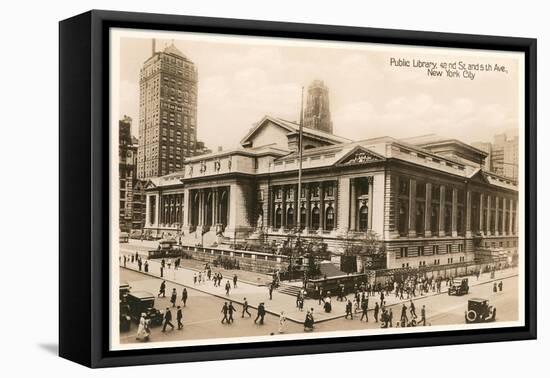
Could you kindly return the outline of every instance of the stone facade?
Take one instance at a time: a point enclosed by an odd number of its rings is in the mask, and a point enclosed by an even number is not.
[[[326,145],[303,151],[301,188],[298,193],[298,153],[289,148],[288,140],[294,132],[288,130],[289,122],[267,117],[256,126],[287,137],[287,142],[280,135],[276,144],[260,145],[262,130],[252,131],[243,141],[243,148],[188,159],[182,171],[150,181],[148,185],[148,228],[155,233],[167,226],[153,222],[159,217],[150,213],[157,208],[158,197],[179,195],[183,197],[182,217],[168,227],[184,236],[200,227],[201,231],[215,233],[218,241],[245,242],[261,234],[266,242],[289,240],[299,230],[302,239],[325,242],[334,255],[342,254],[349,245],[362,243],[367,233],[374,234],[386,248],[386,269],[433,266],[437,269],[472,264],[480,259],[482,250],[500,251],[510,256],[517,255],[518,246],[517,223],[518,199],[516,182],[484,171],[480,167],[486,153],[458,141],[442,141],[436,147],[446,146],[439,153],[391,138],[380,138],[357,142],[346,142],[323,135]],[[305,138],[317,139],[320,135],[308,134]]]

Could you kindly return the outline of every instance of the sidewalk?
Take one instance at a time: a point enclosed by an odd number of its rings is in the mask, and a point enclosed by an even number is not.
[[[224,277],[231,278],[236,274],[238,277],[239,282],[243,282],[258,286],[263,286],[272,281],[272,277],[270,275],[249,271],[237,269],[225,269],[221,267],[214,267],[213,264],[210,264],[213,270],[217,272],[221,272]],[[140,241],[136,241],[128,246],[121,244],[120,249],[121,254],[135,255],[136,251],[137,251],[139,255],[146,258],[146,250],[155,249],[153,246],[142,245]],[[181,266],[194,271],[203,271],[206,262],[192,259],[181,259]],[[155,243],[157,242],[145,241],[142,243]],[[175,258],[171,258],[172,262],[175,261]]]
[[[226,296],[224,286],[228,279],[233,287],[232,274],[222,269],[213,268],[213,273],[220,272],[224,276],[220,287],[214,287],[212,281],[207,281],[200,284],[194,284],[192,279],[197,270],[186,267],[177,269],[165,269],[163,280],[185,286],[242,305],[245,296],[251,308],[256,309],[259,303],[264,302],[265,308],[268,313],[278,316],[282,310],[288,320],[299,323],[303,323],[307,309],[313,308],[316,323],[337,319],[345,316],[345,302],[336,301],[334,296],[332,303],[332,313],[324,313],[322,305],[319,305],[318,300],[308,299],[304,300],[304,311],[299,311],[296,306],[296,298],[292,296],[275,291],[273,291],[273,300],[269,299],[268,287],[260,286],[239,280],[236,288],[231,287],[230,296]],[[518,274],[516,268],[496,272],[494,280],[490,278],[490,273],[482,274],[478,281],[474,276],[470,276],[470,286],[476,286],[512,277]],[[160,279],[160,261],[149,260],[149,273],[140,272]],[[408,298],[404,300],[397,299],[393,293],[385,298],[387,307],[409,302]],[[447,295],[447,289],[444,285],[441,293],[433,292],[413,298],[414,300],[441,295]],[[379,302],[380,296],[370,296],[369,301],[369,313],[372,313],[375,303]],[[138,271],[137,263],[127,263],[125,268]],[[184,265],[190,260],[183,260]],[[238,276],[244,271],[237,271]]]

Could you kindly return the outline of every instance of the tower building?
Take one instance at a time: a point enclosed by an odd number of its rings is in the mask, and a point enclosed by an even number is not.
[[[319,80],[315,80],[309,85],[308,90],[305,113],[304,116],[304,127],[319,130],[330,133],[333,133],[333,127],[331,119],[329,103],[329,92],[323,81]]]
[[[162,51],[156,51],[154,40],[152,46],[152,55],[144,63],[140,71],[139,128],[138,166],[137,173],[139,179],[160,176],[179,170],[183,167],[184,158],[195,155],[196,139],[197,95],[198,73],[194,63],[190,60],[172,43]]]

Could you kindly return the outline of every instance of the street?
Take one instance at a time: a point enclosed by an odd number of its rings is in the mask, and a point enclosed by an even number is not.
[[[278,316],[267,313],[264,325],[255,324],[256,310],[250,307],[251,318],[241,318],[242,305],[238,304],[246,295],[251,306],[257,307],[257,299],[260,292],[268,310],[270,305],[265,288],[239,283],[238,288],[231,292],[229,300],[235,300],[234,306],[237,310],[234,316],[235,322],[229,325],[221,323],[222,315],[221,310],[223,305],[227,300],[223,298],[223,288],[215,288],[221,293],[209,294],[211,281],[193,288],[193,284],[186,284],[189,296],[184,312],[184,329],[171,331],[169,326],[166,333],[162,333],[159,327],[153,328],[151,338],[153,342],[233,337],[256,336],[265,336],[278,333],[279,324]],[[518,318],[517,283],[517,275],[505,277],[503,272],[498,272],[497,279],[502,278],[504,288],[502,292],[492,293],[492,282],[487,282],[476,285],[475,277],[470,278],[470,293],[460,297],[447,295],[446,290],[441,294],[414,298],[416,312],[419,316],[422,305],[426,305],[427,324],[436,325],[464,324],[464,313],[469,298],[479,297],[488,299],[497,309],[497,321],[512,321]],[[338,317],[317,323],[314,332],[355,330],[362,329],[375,329],[380,327],[380,323],[374,322],[372,309],[376,298],[371,296],[369,307],[369,323],[359,321],[360,313],[355,314],[353,320],[343,318],[342,306],[335,308],[333,316]],[[157,295],[162,279],[130,269],[120,268],[120,279],[129,283],[133,290],[145,290]],[[277,293],[278,299],[275,306],[279,310],[270,312],[278,313],[280,309],[286,307],[285,313],[291,314],[293,321],[287,320],[284,329],[284,334],[304,332],[302,322],[305,317],[305,309],[302,314],[295,308],[294,298],[285,294]],[[174,287],[178,295],[177,304],[181,304],[181,293],[184,286],[179,283],[169,282],[173,271],[167,274],[166,298],[158,298],[154,306],[161,311],[170,306],[169,297]],[[130,331],[121,334],[121,343],[135,343],[136,326],[134,323]],[[401,310],[401,303],[392,304],[393,293],[387,298],[394,315],[394,325],[399,318]],[[309,300],[305,308],[314,307],[315,319],[322,319],[323,313],[317,301]],[[186,269],[179,269],[177,274],[183,274]],[[175,318],[175,307],[172,311]]]

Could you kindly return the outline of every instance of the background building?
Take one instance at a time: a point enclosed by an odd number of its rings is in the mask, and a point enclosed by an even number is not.
[[[333,133],[333,127],[331,119],[329,103],[329,94],[328,89],[321,80],[315,80],[308,87],[306,106],[304,114],[304,127],[323,131],[329,133]]]
[[[119,123],[119,227],[121,231],[128,232],[135,230],[143,230],[145,219],[145,189],[144,182],[137,178],[137,153],[138,147],[136,138],[131,135],[131,130],[132,118],[125,116]]]
[[[131,130],[132,118],[125,116],[119,123],[119,226],[121,231],[129,232],[132,228],[133,210],[133,191],[136,178],[137,147],[134,145],[131,134]]]
[[[138,178],[144,178],[164,175],[182,169],[184,158],[195,154],[196,140],[197,94],[198,73],[194,63],[175,47],[173,43],[160,52],[155,51],[155,41],[153,41],[152,56],[146,60],[140,72],[140,89],[139,140],[137,171]]]
[[[493,143],[483,142],[478,142],[472,143],[473,146],[488,153],[488,155],[484,163],[483,168],[494,173],[517,180],[518,176],[519,158],[518,152],[519,140],[518,135],[510,138],[504,133],[495,135],[494,138]]]

